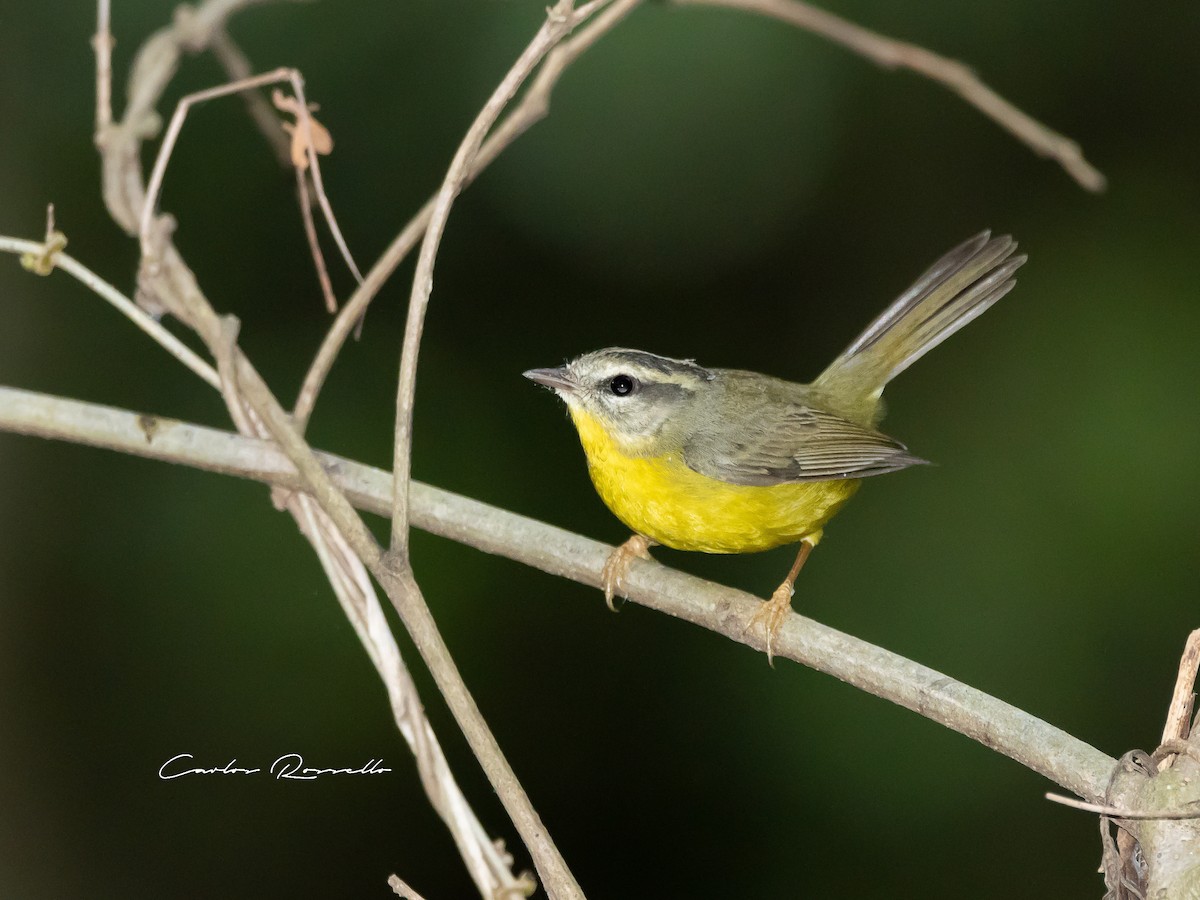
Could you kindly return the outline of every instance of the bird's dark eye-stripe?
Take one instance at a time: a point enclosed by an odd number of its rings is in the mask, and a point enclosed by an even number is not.
[[[636,385],[635,381],[630,375],[620,374],[612,379],[609,386],[612,393],[617,396],[628,396],[634,392]]]

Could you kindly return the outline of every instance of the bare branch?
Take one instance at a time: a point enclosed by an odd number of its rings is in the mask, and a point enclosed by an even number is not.
[[[293,169],[296,182],[298,203],[304,230],[328,312],[333,315],[337,310],[337,302],[317,234],[308,187],[309,168],[308,161],[309,154],[326,155],[332,152],[333,142],[328,130],[318,124],[309,113],[316,110],[315,104],[301,111],[299,101],[277,89],[272,92],[272,106],[281,112],[295,116],[298,121],[281,123],[282,131],[291,137],[286,151],[288,165]],[[259,96],[252,92],[246,96]]]
[[[477,707],[443,640],[410,569],[388,567],[380,548],[340,488],[331,479],[311,449],[292,427],[289,419],[254,368],[235,345],[237,322],[228,316],[222,322],[223,342],[213,347],[222,377],[222,390],[238,423],[243,415],[251,417],[238,427],[272,437],[290,462],[298,477],[295,488],[312,495],[333,527],[384,588],[403,621],[463,733],[531,853],[550,897],[575,898],[583,895]]]
[[[531,851],[551,896],[583,896],[552,889],[563,881],[557,869],[566,867],[468,692],[412,577],[398,579],[381,564],[381,550],[339,487],[335,486],[254,368],[236,346],[237,321],[227,316],[221,323],[226,343],[215,348],[229,409],[241,431],[275,439],[299,475],[296,487],[310,496],[287,501],[306,536],[320,538],[313,544],[351,621],[387,684],[397,721],[405,721],[419,709],[414,686],[400,665],[399,654],[381,611],[374,609],[374,596],[363,567],[370,568],[392,600],[460,726]],[[485,896],[501,889],[522,892],[528,879],[513,876],[478,824],[457,787],[447,791],[442,784],[450,776],[424,715],[410,728],[401,727],[420,761],[435,752],[422,771],[422,782],[432,802],[452,831],[466,862]]]
[[[112,81],[111,62],[112,53],[115,43],[111,33],[111,0],[97,0],[97,29],[93,39],[93,49],[97,59],[95,130],[97,136],[107,131],[112,122],[111,86]]]
[[[189,94],[180,99],[161,143],[147,187],[139,219],[139,238],[143,255],[149,257],[153,255],[153,236],[151,226],[168,164],[184,122],[192,106],[201,102],[280,82],[289,82],[296,96],[295,110],[297,117],[297,127],[306,138],[304,146],[313,180],[316,195],[327,225],[347,265],[357,280],[361,282],[362,277],[341,232],[324,188],[314,138],[313,124],[305,96],[302,77],[298,71],[288,68],[280,68],[270,72]]]
[[[929,668],[793,613],[776,638],[775,654],[826,673],[959,732],[1019,762],[1075,794],[1102,803],[1117,761],[1052,725]],[[135,413],[0,386],[0,429],[92,445],[295,489],[303,485],[288,459],[274,444],[168,419],[157,419],[152,442],[148,440]],[[412,485],[412,521],[416,527],[593,587],[600,587],[600,570],[613,548],[547,524],[414,481]],[[670,569],[656,562],[636,560],[622,585],[632,601],[709,629],[739,643],[761,649],[759,637],[744,630],[762,599]],[[320,452],[320,464],[357,507],[385,516],[390,513],[391,479],[387,472]]]
[[[313,261],[327,312],[331,314],[336,313],[338,307],[332,284],[321,248],[312,213],[310,197],[307,184],[307,175],[305,169],[294,167],[298,201],[304,230],[309,247],[310,255]]]
[[[1040,155],[1054,159],[1083,188],[1095,192],[1104,190],[1106,183],[1105,177],[1085,159],[1077,143],[1045,126],[1018,108],[982,82],[971,69],[960,62],[939,55],[917,45],[889,38],[799,0],[672,0],[676,5],[701,5],[725,7],[756,13],[784,21],[827,38],[887,68],[907,68],[947,87]]]
[[[156,320],[133,302],[74,258],[59,250],[48,257],[54,268],[62,269],[108,302],[169,353],[213,387],[219,387],[219,376],[215,370]],[[47,245],[0,235],[0,252],[43,255]]]
[[[1061,805],[1115,819],[1136,820],[1187,820],[1200,818],[1200,808],[1191,811],[1171,810],[1153,811],[1125,810],[1107,805],[1087,802],[1048,791],[1044,796],[1048,800]]]
[[[521,86],[551,49],[607,0],[595,0],[576,11],[572,0],[560,0],[548,12],[547,19],[486,102],[457,149],[435,199],[418,258],[409,303],[397,391],[393,470],[395,478],[389,555],[406,564],[408,553],[408,488],[411,472],[411,431],[418,357],[426,312],[433,285],[433,272],[437,253],[453,202],[469,180],[472,163],[490,129]]]
[[[151,251],[151,223],[158,201],[167,167],[184,122],[191,107],[200,102],[246,91],[261,86],[290,81],[299,74],[289,68],[279,68],[272,71],[238,81],[195,92],[180,99],[161,143],[147,185],[145,198],[140,215],[139,234],[142,252],[148,255]]]

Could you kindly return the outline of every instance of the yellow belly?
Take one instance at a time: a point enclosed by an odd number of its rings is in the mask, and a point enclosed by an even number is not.
[[[806,482],[767,486],[734,485],[704,476],[688,468],[676,453],[639,459],[622,453],[593,419],[573,413],[595,488],[608,507],[630,529],[674,549],[720,553],[738,553],[764,550],[810,537],[819,540],[821,528],[856,491],[860,480]]]

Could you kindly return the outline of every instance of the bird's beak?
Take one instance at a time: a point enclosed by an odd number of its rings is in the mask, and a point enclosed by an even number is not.
[[[522,373],[525,377],[539,384],[556,391],[570,394],[575,392],[577,385],[566,367],[553,368],[532,369]]]

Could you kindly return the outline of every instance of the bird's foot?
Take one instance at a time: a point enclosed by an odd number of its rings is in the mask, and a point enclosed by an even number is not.
[[[649,548],[654,545],[653,541],[641,535],[634,535],[611,552],[602,569],[601,580],[606,602],[610,610],[616,611],[613,600],[616,592],[621,586],[630,565],[635,558],[650,560]]]
[[[798,553],[786,579],[773,593],[771,597],[753,615],[743,630],[743,635],[757,624],[762,624],[765,634],[765,647],[769,665],[773,667],[773,649],[774,641],[788,614],[792,611],[791,600],[794,593],[794,583],[812,550],[820,539],[822,531],[819,530],[801,539]]]
[[[791,600],[794,593],[794,587],[791,581],[787,581],[774,591],[771,597],[760,606],[750,619],[743,631],[744,634],[760,624],[763,628],[765,636],[765,648],[769,665],[773,666],[773,651],[774,641],[788,614],[792,612]]]

